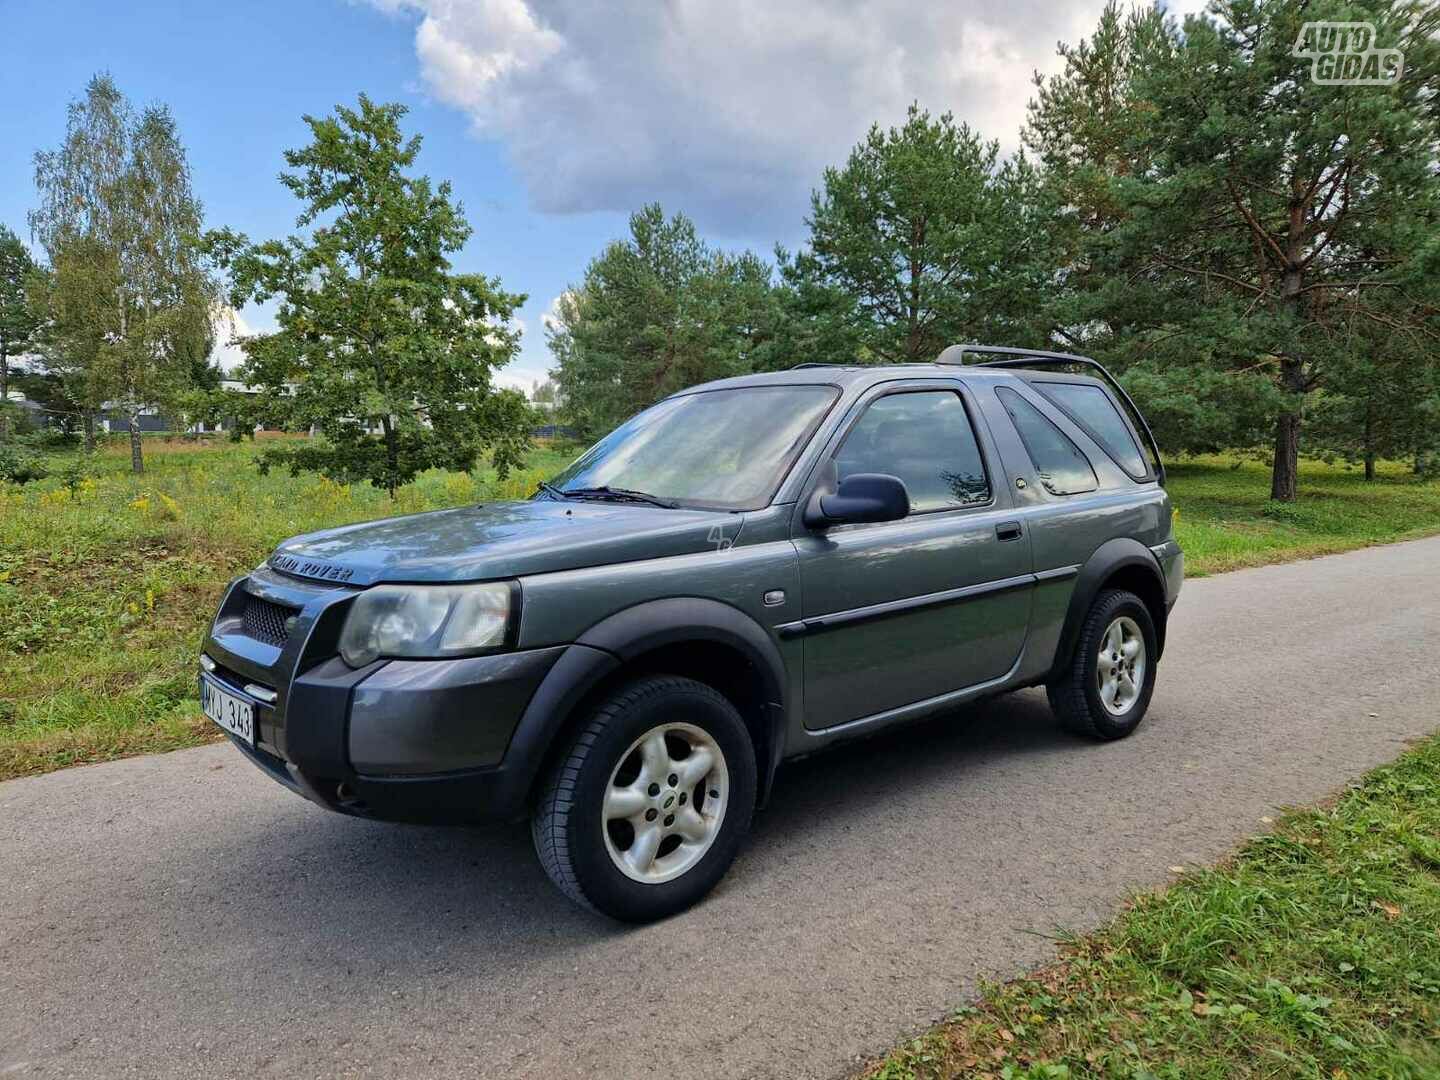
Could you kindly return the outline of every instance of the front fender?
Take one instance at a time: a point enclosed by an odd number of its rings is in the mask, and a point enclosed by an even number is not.
[[[664,646],[708,642],[725,646],[745,656],[758,674],[764,691],[764,760],[759,762],[759,793],[764,800],[784,749],[784,718],[786,714],[785,668],[777,646],[763,627],[738,609],[714,600],[699,598],[670,598],[642,603],[608,616],[585,631],[562,655],[537,689],[516,728],[504,761],[512,784],[528,795],[558,740],[565,736],[570,718],[585,699],[625,664]]]

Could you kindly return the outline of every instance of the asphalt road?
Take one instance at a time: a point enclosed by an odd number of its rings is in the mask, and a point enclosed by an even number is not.
[[[1217,858],[1279,805],[1315,800],[1440,725],[1440,538],[1190,582],[1177,609],[1149,720],[1133,739],[1095,746],[1056,732],[1039,693],[1020,694],[789,767],[748,848],[708,903],[653,928],[622,928],[572,908],[543,879],[523,829],[441,830],[368,823],[325,813],[276,786],[224,745],[0,783],[0,1076],[825,1076],[841,1074],[966,998],[980,977],[1009,976],[1052,955],[1046,932],[1097,925],[1128,891],[1164,882],[1171,866]]]

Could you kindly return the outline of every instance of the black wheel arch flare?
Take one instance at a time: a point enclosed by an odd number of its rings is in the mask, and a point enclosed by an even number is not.
[[[1167,617],[1165,577],[1154,552],[1133,538],[1121,537],[1112,539],[1100,545],[1080,569],[1077,575],[1051,669],[1052,674],[1063,669],[1074,651],[1086,615],[1099,592],[1106,587],[1126,588],[1140,596],[1150,611],[1157,634],[1157,662],[1164,650]]]
[[[760,716],[746,716],[747,722],[759,725],[756,750],[760,802],[767,796],[784,748],[787,692],[784,662],[773,639],[759,623],[737,608],[715,600],[696,597],[676,597],[643,602],[606,617],[581,634],[551,669],[522,714],[506,754],[507,764],[514,769],[513,782],[532,793],[547,764],[574,723],[577,711],[610,679],[647,655],[677,647],[710,644],[722,646],[746,659],[760,685]],[[722,693],[730,693],[729,687],[717,686]]]

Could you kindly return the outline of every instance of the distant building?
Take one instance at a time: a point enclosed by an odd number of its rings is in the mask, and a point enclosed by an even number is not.
[[[52,419],[50,412],[39,403],[29,399],[20,391],[11,389],[7,391],[5,399],[8,404],[21,410],[28,420],[29,424],[37,428],[43,428],[51,425]]]

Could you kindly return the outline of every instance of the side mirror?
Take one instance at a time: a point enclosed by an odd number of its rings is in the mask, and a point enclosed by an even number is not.
[[[841,481],[835,493],[817,493],[812,497],[804,515],[804,523],[810,528],[824,528],[831,525],[890,521],[904,518],[910,512],[910,501],[904,483],[896,477],[884,474],[854,474]]]

